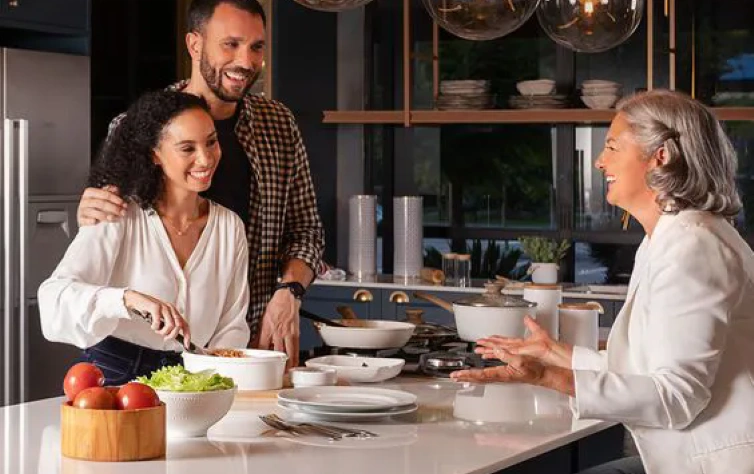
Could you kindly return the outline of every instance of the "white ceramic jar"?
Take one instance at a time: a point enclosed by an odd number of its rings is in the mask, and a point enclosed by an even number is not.
[[[581,346],[594,350],[598,350],[599,340],[599,315],[604,311],[599,303],[595,302],[589,302],[585,303],[563,303],[558,306],[560,330],[560,341],[575,346]]]
[[[559,326],[558,307],[562,302],[562,286],[553,284],[542,284],[532,283],[524,286],[523,295],[524,300],[530,301],[537,304],[533,316],[541,327],[546,330],[553,339],[559,340]]]

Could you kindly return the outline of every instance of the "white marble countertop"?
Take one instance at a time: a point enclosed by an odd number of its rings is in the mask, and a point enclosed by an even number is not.
[[[465,287],[438,285],[432,284],[420,278],[409,278],[390,275],[378,275],[370,278],[359,278],[352,276],[348,276],[343,280],[332,280],[316,279],[313,284],[319,286],[371,288],[410,291],[422,291],[468,293],[480,293],[484,291],[484,283],[488,280],[480,279],[472,280],[472,286]],[[570,298],[579,298],[624,301],[627,286],[621,285],[586,285],[570,283],[563,283],[563,297]],[[505,290],[505,294],[522,295],[523,290],[515,287]]]
[[[216,474],[255,473],[401,474],[493,473],[613,426],[613,423],[573,419],[567,404],[567,398],[546,390],[524,386],[495,384],[470,386],[440,379],[397,378],[380,386],[405,390],[418,395],[420,407],[417,413],[378,422],[357,425],[380,434],[380,438],[368,440],[349,439],[331,443],[321,438],[291,438],[263,435],[267,429],[258,418],[259,414],[275,412],[285,415],[273,400],[236,400],[229,414],[209,430],[206,438],[181,440],[169,438],[166,459],[125,463],[96,463],[65,458],[60,455],[60,397],[0,409],[0,441],[2,474],[132,474]]]

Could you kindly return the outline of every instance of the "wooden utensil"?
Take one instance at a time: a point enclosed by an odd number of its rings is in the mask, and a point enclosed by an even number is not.
[[[341,315],[343,319],[348,320],[354,320],[359,318],[350,306],[338,306],[335,310]]]
[[[454,309],[452,303],[446,301],[440,298],[430,294],[421,291],[417,291],[413,293],[415,298],[417,298],[433,303],[442,308],[454,314]]]
[[[420,269],[420,276],[422,280],[429,282],[433,284],[442,284],[445,280],[445,276],[442,270],[437,269],[428,267]]]
[[[75,408],[67,402],[61,406],[61,449],[63,456],[78,459],[109,462],[116,461],[137,461],[164,457],[166,452],[166,409],[163,402],[158,407],[135,410],[101,410]]]

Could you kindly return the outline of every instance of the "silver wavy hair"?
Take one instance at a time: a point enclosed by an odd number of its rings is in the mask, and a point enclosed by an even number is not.
[[[674,213],[684,209],[702,210],[729,217],[735,216],[743,206],[734,181],[737,168],[736,152],[720,124],[708,109],[700,103],[683,94],[667,90],[654,90],[627,97],[619,102],[616,108],[626,119],[637,143],[642,147],[648,158],[661,148],[665,148],[666,163],[648,173],[647,183],[657,194],[657,201],[663,212]]]

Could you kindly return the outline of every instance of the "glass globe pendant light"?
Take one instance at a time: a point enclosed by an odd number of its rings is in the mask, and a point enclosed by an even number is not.
[[[644,0],[541,0],[537,10],[537,16],[541,26],[549,37],[558,43],[578,52],[600,52],[610,49],[626,41],[636,30],[643,16]]]
[[[373,0],[294,0],[298,3],[306,7],[316,10],[328,12],[339,12],[354,9],[366,5]]]
[[[501,37],[514,31],[524,24],[533,14],[540,0],[424,0],[425,7],[433,18],[442,28],[455,35],[468,40],[489,40]]]

